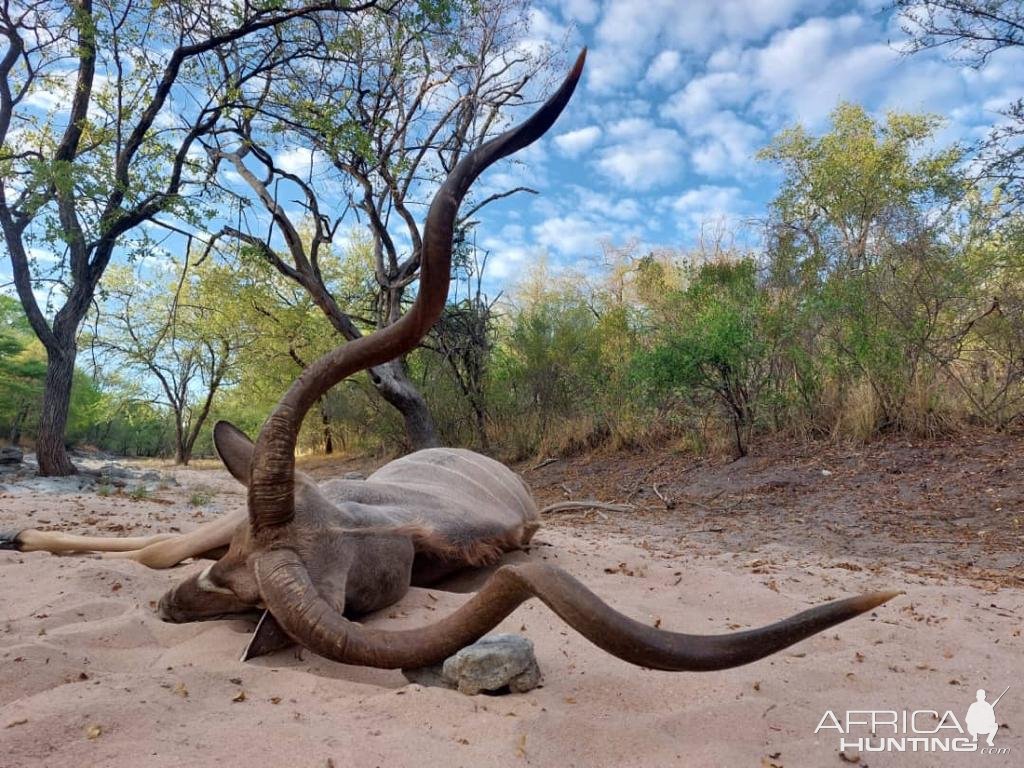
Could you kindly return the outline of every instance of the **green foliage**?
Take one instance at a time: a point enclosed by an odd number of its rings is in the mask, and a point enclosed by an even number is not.
[[[750,259],[701,264],[685,289],[668,293],[659,309],[664,318],[659,328],[657,341],[652,347],[637,354],[634,361],[634,378],[641,387],[661,396],[671,393],[699,400],[704,393],[710,394],[725,410],[733,426],[737,454],[744,455],[747,450],[747,435],[752,427],[758,393],[763,383],[766,342],[762,326],[763,296],[758,287],[755,263]]]
[[[212,489],[205,487],[199,487],[192,494],[189,501],[190,505],[196,507],[206,506],[213,500],[215,493]]]
[[[134,501],[140,501],[149,498],[150,493],[146,485],[137,485],[129,490],[128,497]]]
[[[512,459],[642,443],[744,454],[763,431],[866,440],[888,430],[925,437],[973,423],[1006,430],[1024,419],[1024,218],[1009,216],[997,194],[985,194],[964,180],[958,149],[932,150],[936,119],[895,113],[877,122],[858,106],[841,105],[822,136],[795,127],[783,132],[762,154],[784,173],[779,192],[771,207],[765,247],[759,252],[606,251],[605,265],[582,274],[553,272],[542,260],[501,304],[460,292],[425,345],[407,358],[408,374],[426,398],[445,444],[476,446]],[[185,305],[206,308],[183,338],[200,344],[224,337],[243,338],[224,388],[194,446],[197,454],[212,454],[209,425],[224,417],[254,436],[283,392],[308,364],[340,342],[340,336],[305,290],[278,274],[255,249],[242,248],[221,262],[210,261],[179,293]],[[75,376],[70,434],[75,440],[127,454],[166,455],[173,450],[174,416],[123,373]],[[342,452],[392,451],[405,440],[402,422],[361,373],[339,385],[312,408],[300,438],[300,450],[322,450],[328,436]],[[0,301],[0,421],[8,431],[21,409],[37,407],[44,357],[16,303]],[[378,309],[371,243],[357,239],[345,253],[321,252],[318,264],[330,293],[345,305],[363,332],[372,332]],[[166,306],[171,292],[157,285],[145,303],[149,312]],[[113,271],[110,295],[139,287]],[[459,251],[456,272],[468,270],[471,253]],[[207,505],[212,496],[201,489],[190,503]]]
[[[46,371],[46,353],[33,334],[19,302],[11,297],[0,295],[0,430],[17,444],[23,431],[31,426],[37,417]]]

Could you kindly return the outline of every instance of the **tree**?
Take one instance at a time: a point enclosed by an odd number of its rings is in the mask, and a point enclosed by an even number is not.
[[[224,278],[223,270],[209,263],[190,268],[186,262],[173,284],[159,278],[147,280],[125,268],[110,268],[104,281],[105,309],[101,314],[100,333],[94,341],[97,347],[107,352],[119,366],[137,370],[144,376],[151,377],[159,393],[153,401],[169,408],[173,418],[175,464],[188,464],[198,437],[210,413],[215,396],[230,376],[238,350],[250,343],[249,335],[238,317],[226,313],[218,300],[217,281]]]
[[[0,224],[17,291],[32,329],[46,349],[47,363],[37,447],[41,475],[66,475],[76,471],[65,450],[64,437],[77,350],[77,336],[104,271],[124,238],[140,224],[162,213],[188,218],[205,187],[207,169],[195,141],[215,126],[238,87],[281,63],[275,54],[280,46],[282,24],[326,11],[350,13],[375,5],[334,1],[305,4],[281,2],[225,6],[217,2],[184,3],[135,0],[33,0],[0,5],[0,34],[7,46],[0,57]],[[33,290],[45,284],[55,286],[59,306],[41,305]],[[36,248],[57,259],[54,268],[44,268]],[[233,49],[235,68],[223,67],[225,49]]]
[[[325,26],[309,24],[309,33],[342,52],[346,65],[329,62],[288,73],[242,95],[245,107],[233,114],[231,125],[206,141],[209,152],[243,179],[259,208],[268,213],[285,246],[279,250],[268,240],[262,220],[243,229],[231,223],[219,232],[260,250],[276,269],[305,288],[342,337],[351,341],[371,329],[390,325],[400,317],[410,288],[418,278],[422,237],[417,213],[433,188],[462,155],[503,128],[508,106],[524,102],[527,84],[549,64],[549,53],[532,56],[519,47],[527,6],[520,0],[490,0],[468,5],[462,13],[365,14],[340,45]],[[375,300],[368,318],[346,297],[333,294],[320,273],[318,260],[349,210],[364,218],[372,243]],[[409,377],[404,359],[371,368],[369,375],[378,393],[401,413],[411,448],[438,445],[438,433],[425,401]],[[482,206],[526,188],[500,190],[472,204],[458,226],[465,231]],[[275,158],[275,151],[299,152],[310,163],[303,173],[288,171]],[[298,235],[302,224],[279,200],[294,195],[312,231],[307,241]],[[327,202],[344,189],[346,206],[340,213]]]
[[[302,286],[279,273],[264,257],[261,249],[242,245],[231,254],[217,286],[210,286],[223,313],[249,329],[254,343],[245,345],[238,351],[236,384],[231,397],[248,413],[255,413],[250,425],[258,427],[264,415],[307,365],[331,348],[333,329],[310,295]],[[342,261],[328,248],[319,259],[320,272],[325,282],[335,291],[349,293],[362,279],[363,250],[357,242]],[[344,443],[344,434],[336,432],[331,422],[331,392],[317,403],[320,419],[319,432],[324,453],[333,453],[336,436]],[[244,422],[250,422],[248,415],[238,414]]]
[[[460,298],[458,290],[446,306],[442,316],[431,330],[428,345],[440,355],[450,370],[460,391],[472,409],[477,439],[482,450],[486,452],[490,447],[487,431],[487,409],[486,388],[491,351],[495,340],[495,305],[498,299],[491,299],[483,292],[483,276],[486,266],[486,253],[482,257],[475,247],[463,247],[453,255],[455,263],[454,271],[461,274],[465,282],[465,295]]]
[[[685,289],[671,292],[663,300],[661,310],[674,320],[659,324],[658,340],[653,347],[638,354],[635,363],[637,376],[657,391],[677,391],[692,397],[709,392],[727,414],[733,429],[736,457],[746,456],[760,391],[767,381],[769,370],[766,362],[763,306],[765,297],[759,289],[755,262],[748,257],[736,260],[702,264],[693,271],[691,280]]]
[[[46,370],[45,355],[34,337],[18,301],[8,296],[0,295],[0,424],[4,424],[12,445],[19,445],[23,429],[30,416],[37,411]]]
[[[992,55],[1001,50],[1024,46],[1024,5],[1018,0],[896,0],[895,7],[900,14],[902,28],[907,37],[905,49],[908,54],[939,48],[951,50],[954,61],[979,69],[987,65]],[[980,166],[977,176],[1001,187],[1011,210],[1024,206],[1024,97],[1019,97],[1002,110],[1004,121],[994,127],[978,148]]]
[[[759,156],[780,166],[785,177],[772,206],[770,222],[770,284],[780,297],[793,293],[795,333],[802,335],[805,356],[791,362],[803,392],[818,400],[817,381],[829,368],[844,388],[867,381],[879,406],[879,428],[898,426],[907,393],[919,370],[924,352],[923,339],[936,328],[937,315],[923,306],[945,294],[926,287],[930,266],[938,266],[940,229],[962,198],[963,180],[957,166],[962,154],[957,147],[929,152],[922,150],[940,123],[934,116],[893,113],[877,123],[860,105],[842,104],[832,113],[832,129],[820,136],[812,136],[799,126],[782,131]],[[927,328],[920,325],[921,318],[930,318]]]

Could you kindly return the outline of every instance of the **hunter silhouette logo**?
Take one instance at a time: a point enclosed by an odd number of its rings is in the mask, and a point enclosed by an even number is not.
[[[999,701],[1008,690],[1009,686],[990,704],[986,700],[986,691],[982,689],[977,690],[976,701],[970,705],[965,720],[968,731],[976,743],[979,736],[987,736],[986,742],[989,747],[993,747],[993,739],[999,727],[994,710]]]
[[[974,701],[961,721],[952,710],[941,711],[929,708],[896,710],[861,709],[842,712],[826,711],[815,729],[816,734],[834,731],[838,737],[839,752],[851,749],[868,752],[973,752],[984,755],[1008,755],[1010,747],[994,747],[994,738],[1000,728],[995,713],[996,706],[1009,689],[1008,685],[994,701],[989,702],[984,688],[978,690]]]

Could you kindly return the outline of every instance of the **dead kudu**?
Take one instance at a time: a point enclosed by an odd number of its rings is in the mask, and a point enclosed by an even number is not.
[[[248,488],[248,509],[182,535],[113,539],[26,530],[7,538],[8,549],[59,551],[105,551],[155,567],[169,567],[193,556],[216,559],[209,567],[170,590],[159,602],[164,619],[190,621],[267,608],[246,657],[269,650],[290,639],[323,656],[345,663],[385,668],[415,668],[437,663],[486,634],[527,599],[537,597],[580,634],[611,654],[643,667],[676,671],[718,670],[751,662],[880,605],[898,593],[872,593],[820,605],[764,628],[722,635],[689,635],[653,628],[617,613],[566,571],[538,562],[500,567],[462,607],[436,623],[421,628],[393,631],[367,628],[349,618],[395,604],[412,586],[428,585],[459,569],[496,563],[504,552],[524,547],[538,527],[538,511],[527,488],[512,470],[482,455],[459,449],[427,449],[391,462],[363,481],[332,480],[319,485],[294,468],[296,437],[305,414],[323,393],[348,376],[411,351],[440,316],[447,295],[454,224],[459,204],[478,175],[491,164],[531,144],[551,127],[572,95],[583,69],[585,51],[556,93],[525,122],[477,148],[460,161],[435,195],[425,223],[420,284],[415,303],[397,323],[332,350],[302,372],[265,423],[255,444],[224,421],[215,427],[215,445],[226,468]]]

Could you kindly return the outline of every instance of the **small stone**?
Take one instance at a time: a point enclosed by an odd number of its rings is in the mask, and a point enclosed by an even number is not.
[[[365,480],[366,476],[364,473],[356,471],[351,471],[346,473],[343,477],[347,480]]]
[[[509,691],[520,693],[532,690],[540,683],[541,675],[536,659],[532,642],[521,635],[509,634],[488,635],[445,660],[442,670],[442,676],[462,693],[472,695],[485,691],[499,691],[507,687]]]
[[[849,746],[839,753],[841,760],[848,763],[855,764],[860,763],[860,755],[859,750],[851,746]]]

